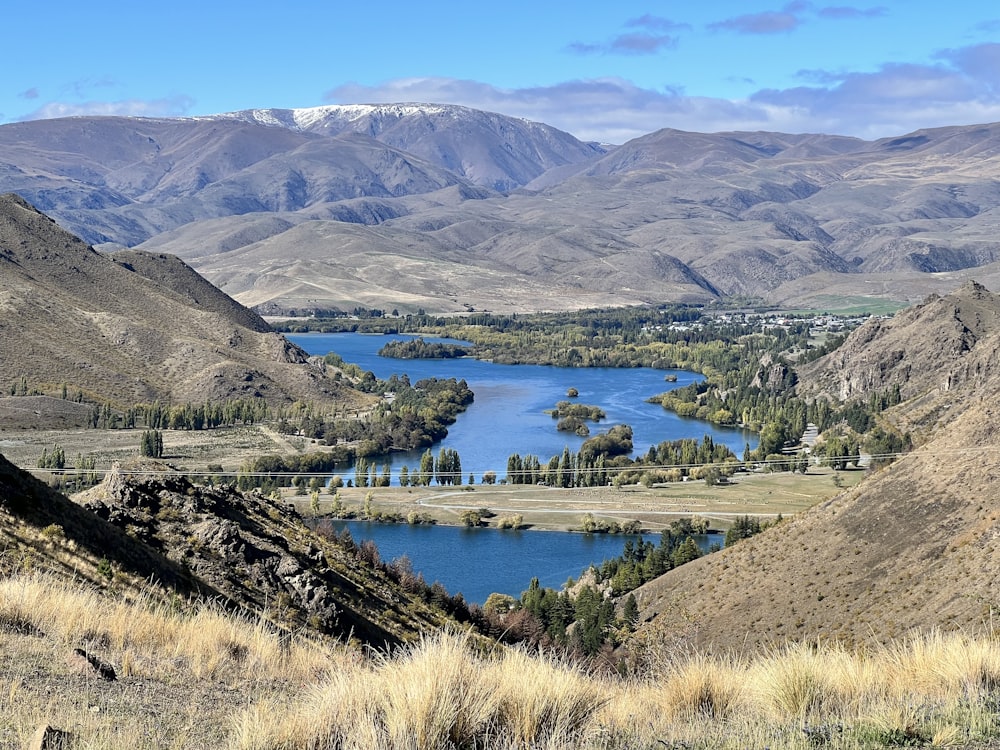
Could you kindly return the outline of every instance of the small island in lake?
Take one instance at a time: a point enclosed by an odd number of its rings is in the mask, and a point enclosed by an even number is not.
[[[572,403],[568,401],[558,401],[554,409],[546,410],[554,419],[558,419],[557,430],[567,432],[571,432],[584,437],[588,436],[590,432],[585,420],[597,422],[607,417],[605,412],[599,406]]]
[[[470,355],[470,348],[457,344],[434,342],[428,342],[421,338],[407,340],[397,340],[388,342],[378,352],[378,356],[401,359],[450,359],[464,357]]]

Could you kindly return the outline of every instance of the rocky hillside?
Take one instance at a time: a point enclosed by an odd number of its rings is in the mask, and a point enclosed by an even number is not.
[[[584,143],[546,125],[453,106],[392,104],[251,110],[185,120],[89,117],[0,125],[0,191],[16,191],[87,241],[176,254],[241,303],[297,311],[361,306],[416,311],[568,309],[748,295],[787,305],[835,308],[875,297],[911,304],[971,278],[1000,283],[1000,247],[994,218],[1000,204],[1000,124],[937,128],[874,141],[815,134],[685,132],[665,129],[610,148]]]
[[[106,585],[112,569],[120,573],[119,583],[136,591],[147,580],[155,581],[166,591],[174,591],[185,596],[214,596],[219,593],[205,582],[200,581],[176,559],[172,561],[159,551],[154,550],[119,528],[105,522],[92,513],[15,466],[0,454],[0,570],[7,573],[19,570],[46,570],[62,575],[73,576],[89,584]]]
[[[908,404],[894,413],[896,420],[925,430],[945,425],[959,413],[970,407],[969,400],[983,399],[1000,353],[1000,295],[994,294],[977,282],[970,281],[954,292],[944,296],[932,295],[920,304],[900,312],[891,319],[872,319],[852,334],[844,344],[828,356],[799,369],[799,390],[803,395],[824,396],[838,402],[861,398],[898,386]]]
[[[16,196],[0,196],[0,360],[6,390],[26,384],[26,391],[58,396],[64,385],[69,394],[81,393],[86,401],[109,401],[119,407],[157,400],[175,403],[199,403],[243,397],[260,397],[278,403],[301,399],[319,403],[339,401],[363,402],[363,396],[329,379],[307,363],[306,354],[272,331],[260,317],[228,298],[176,258],[130,251],[114,256],[100,254]]]
[[[758,536],[676,570],[642,588],[637,594],[647,635],[662,630],[684,632],[703,645],[721,649],[752,647],[765,643],[833,639],[858,644],[936,628],[978,630],[988,627],[1000,600],[1000,476],[995,459],[1000,447],[998,400],[1000,396],[1000,297],[972,283],[950,295],[929,300],[887,322],[873,323],[851,335],[843,347],[803,372],[804,389],[861,396],[897,382],[907,400],[882,415],[888,425],[914,433],[920,447],[841,495]]]
[[[447,618],[361,559],[354,547],[314,534],[288,505],[226,486],[213,488],[195,486],[179,476],[155,476],[118,470],[110,473],[104,482],[71,501],[0,457],[0,567],[9,572],[26,569],[44,570],[104,589],[169,599],[173,596],[211,599],[229,609],[250,612],[283,627],[308,630],[344,639],[353,638],[376,647],[397,644],[439,627]]]

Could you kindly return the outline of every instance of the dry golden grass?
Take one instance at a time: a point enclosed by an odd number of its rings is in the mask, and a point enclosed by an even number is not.
[[[40,723],[68,730],[84,748],[183,748],[216,746],[227,737],[230,717],[256,696],[290,695],[316,681],[342,661],[353,659],[345,649],[278,632],[259,619],[235,616],[207,603],[172,607],[152,597],[114,598],[76,584],[38,574],[0,577],[0,747],[24,747]],[[106,682],[72,655],[79,648],[112,666],[118,679]]]
[[[1000,643],[957,636],[937,636],[857,654],[835,647],[791,647],[752,659],[715,658],[703,655],[682,658],[660,674],[628,679],[591,676],[564,662],[509,649],[486,655],[476,653],[462,638],[440,634],[394,657],[336,674],[280,717],[267,707],[254,706],[236,720],[232,747],[247,750],[323,749],[373,747],[404,750],[455,748],[529,749],[694,747],[851,748],[921,745],[973,747],[1000,737],[996,687],[984,678],[983,664],[1000,656]]]
[[[181,612],[148,597],[134,601],[113,598],[38,574],[0,579],[0,628],[11,628],[20,632],[37,632],[68,648],[85,647],[113,656],[123,676],[137,675],[157,677],[185,670],[192,679],[216,679],[236,671],[243,677],[307,680],[326,670],[329,654],[311,642],[284,636],[263,620],[237,617],[208,603],[199,604],[193,612]]]
[[[564,659],[502,647],[484,651],[482,642],[461,634],[436,633],[391,655],[367,655],[277,632],[257,620],[230,616],[207,604],[185,611],[144,598],[130,603],[35,574],[0,578],[0,747],[22,747],[42,722],[68,730],[80,746],[94,749],[228,747],[232,750],[319,750],[377,748],[388,750],[571,750],[650,750],[654,748],[868,748],[902,746],[981,747],[1000,741],[1000,644],[992,638],[938,633],[854,652],[838,645],[791,646],[754,656],[723,657],[676,650],[646,660],[647,672],[626,677],[592,674]],[[118,681],[105,682],[66,659],[74,648],[84,648],[116,667]]]
[[[419,750],[437,748],[576,748],[586,741],[596,711],[607,701],[607,685],[562,661],[530,656],[516,649],[485,655],[476,653],[466,637],[437,633],[391,657],[381,656],[350,671],[339,671],[312,689],[297,707],[280,716],[265,706],[254,706],[236,720],[232,746],[248,750],[307,748],[394,748]]]

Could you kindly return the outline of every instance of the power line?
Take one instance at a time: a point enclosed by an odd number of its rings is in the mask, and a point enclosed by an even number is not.
[[[579,475],[612,474],[634,471],[668,471],[672,469],[694,470],[712,467],[737,471],[746,471],[748,467],[764,467],[785,465],[802,460],[800,454],[789,454],[787,458],[745,461],[737,459],[715,462],[667,464],[650,464],[640,463],[622,466],[549,468],[548,463],[540,463],[537,469],[508,472],[506,466],[503,470],[491,469],[481,470],[463,468],[461,472],[443,472],[442,476],[459,477],[469,473],[480,476],[491,473],[497,476]],[[138,470],[118,469],[121,473],[133,476],[171,476],[237,478],[286,478],[328,476],[340,475],[352,473],[352,469],[319,471],[226,471],[197,471],[166,469],[144,469]],[[74,478],[95,474],[104,476],[117,469],[113,468],[67,468],[36,467],[20,467],[25,471]],[[1000,447],[981,446],[976,448],[933,450],[929,456],[952,456],[979,453],[1000,453]],[[865,454],[859,457],[878,462],[918,455],[914,451]],[[823,457],[819,464],[828,466],[833,462],[853,463],[859,456]],[[418,466],[408,473],[411,477],[420,473]],[[403,467],[390,473],[397,477]],[[436,476],[440,473],[435,470],[432,474]]]

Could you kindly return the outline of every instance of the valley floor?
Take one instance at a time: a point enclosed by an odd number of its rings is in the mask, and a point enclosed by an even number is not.
[[[638,519],[646,529],[657,532],[679,517],[704,516],[717,528],[726,528],[735,517],[745,515],[768,517],[793,515],[858,483],[867,473],[861,470],[838,471],[814,465],[807,473],[737,474],[730,483],[710,486],[699,480],[666,485],[563,489],[551,487],[477,484],[454,487],[419,487],[341,488],[341,497],[346,507],[361,509],[366,495],[371,491],[373,508],[379,512],[406,515],[412,511],[427,514],[440,523],[460,524],[463,510],[488,508],[499,515],[521,514],[525,525],[538,529],[562,530],[577,528],[584,513],[620,522]],[[236,473],[244,462],[267,453],[288,454],[321,450],[323,446],[300,437],[280,435],[264,424],[204,431],[164,431],[165,463],[193,476],[207,472],[208,465],[221,465],[226,472]],[[137,457],[142,430],[73,430],[0,430],[0,454],[22,468],[35,468],[43,451],[58,445],[65,453],[68,465],[73,465],[78,455],[95,459],[98,471]],[[305,515],[312,514],[309,497],[296,496],[290,488],[283,493]],[[334,501],[326,489],[320,496],[319,514],[328,514]]]
[[[340,496],[344,506],[359,512],[370,492],[373,512],[399,514],[405,518],[410,512],[426,513],[440,523],[460,524],[463,511],[487,508],[498,516],[515,514],[523,516],[523,523],[532,529],[567,530],[579,528],[583,515],[589,512],[598,518],[622,522],[637,520],[649,531],[660,531],[677,518],[695,516],[707,518],[713,528],[727,528],[736,517],[747,515],[772,518],[778,515],[790,516],[857,484],[866,474],[861,470],[835,472],[827,467],[812,467],[807,474],[787,473],[738,475],[728,484],[707,485],[701,480],[645,487],[637,486],[562,489],[550,487],[503,485],[469,485],[447,488],[435,486],[419,487],[340,488]],[[284,495],[306,516],[313,513],[309,497],[297,496],[289,488]],[[318,514],[323,515],[332,512],[333,496],[324,491],[320,496]]]

